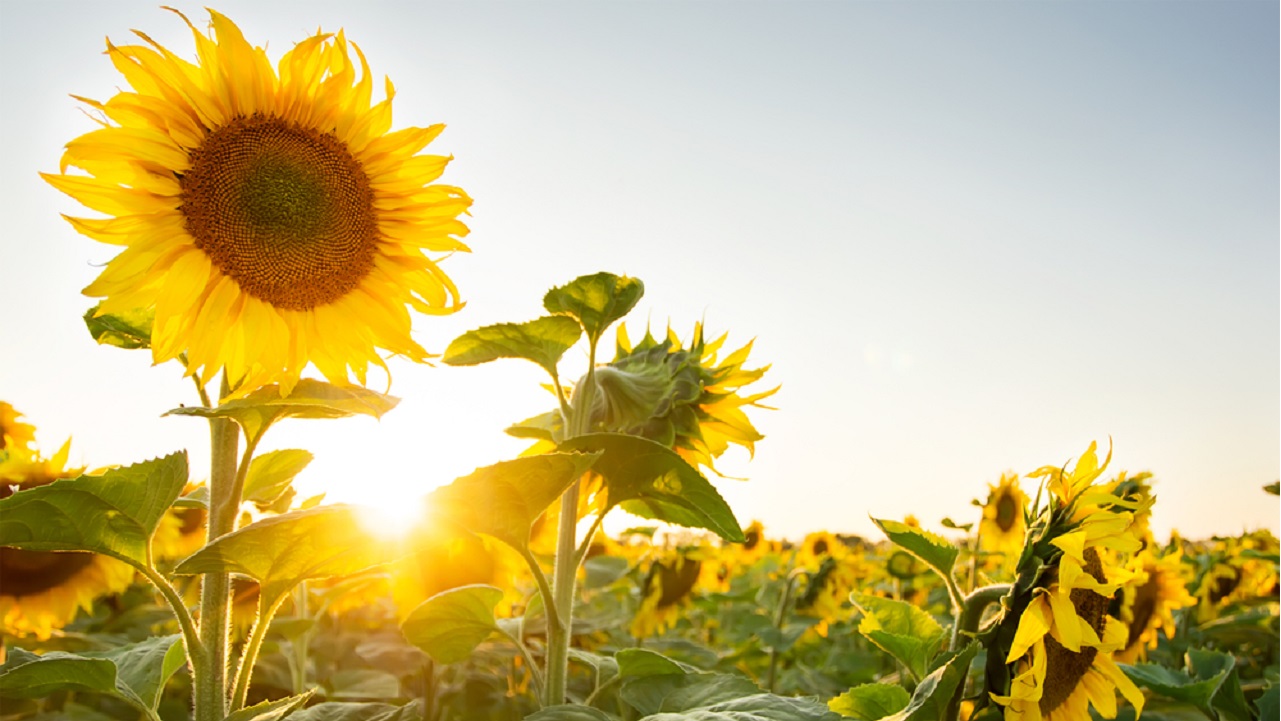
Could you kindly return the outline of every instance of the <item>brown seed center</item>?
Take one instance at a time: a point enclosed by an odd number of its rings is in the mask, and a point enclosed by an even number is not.
[[[1041,713],[1045,715],[1057,708],[1071,696],[1092,664],[1098,649],[1085,647],[1079,652],[1069,651],[1047,634],[1045,638],[1046,655],[1046,676],[1042,696],[1039,703]],[[1070,594],[1070,598],[1079,616],[1085,620],[1098,635],[1102,636],[1105,623],[1105,616],[1110,599],[1088,589],[1075,589]],[[1085,572],[1101,583],[1107,582],[1098,553],[1092,547],[1084,550]]]
[[[0,547],[0,575],[3,579],[3,594],[20,598],[36,594],[55,588],[67,581],[93,562],[93,554],[85,552],[49,552]]]
[[[1002,531],[1007,533],[1011,531],[1015,526],[1019,511],[1018,506],[1012,494],[1006,493],[998,497],[996,508],[996,521],[998,526]]]
[[[1160,585],[1159,570],[1154,570],[1150,575],[1148,581],[1135,592],[1135,600],[1132,607],[1133,618],[1129,626],[1129,632],[1126,645],[1127,649],[1137,643],[1143,633],[1147,628],[1150,620],[1156,612],[1159,599]]]
[[[274,117],[257,114],[238,118],[208,135],[200,146],[192,151],[190,169],[180,178],[183,217],[187,231],[219,270],[234,279],[243,291],[280,309],[305,310],[335,301],[354,289],[372,268],[379,236],[371,186],[363,168],[336,136]]]

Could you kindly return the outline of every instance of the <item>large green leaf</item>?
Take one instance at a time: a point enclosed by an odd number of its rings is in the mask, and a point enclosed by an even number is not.
[[[738,542],[745,540],[741,527],[729,506],[706,478],[671,449],[642,437],[613,433],[595,433],[570,439],[559,446],[559,450],[597,452],[603,454],[591,469],[604,478],[608,491],[608,507],[620,506],[634,514],[683,526],[711,530],[727,541]]]
[[[1272,719],[1281,718],[1281,691],[1278,686],[1274,685],[1266,690],[1254,703],[1257,710],[1259,719]]]
[[[1143,663],[1134,665],[1119,665],[1123,672],[1137,685],[1164,696],[1193,705],[1210,715],[1211,702],[1227,674],[1226,670],[1204,680],[1196,680],[1181,670],[1173,669],[1153,663]]]
[[[864,614],[857,630],[881,649],[893,656],[907,667],[916,679],[923,678],[946,637],[946,631],[928,614],[911,604],[891,599],[861,594],[851,594],[851,600]]]
[[[756,693],[674,713],[661,713],[644,717],[641,721],[839,721],[840,717],[829,710],[817,699],[785,697],[764,693]]]
[[[553,376],[558,376],[557,365],[564,352],[575,345],[582,335],[582,329],[574,319],[560,315],[542,317],[523,323],[500,323],[469,331],[451,342],[441,359],[447,364],[458,366],[476,365],[502,358],[523,358],[538,364]]]
[[[126,312],[98,315],[100,303],[85,313],[83,318],[87,328],[94,340],[99,344],[115,346],[126,349],[142,349],[149,348],[154,319],[154,310],[137,310]]]
[[[307,579],[350,575],[398,558],[406,552],[398,543],[374,537],[363,528],[359,519],[359,509],[345,505],[330,505],[265,518],[217,539],[180,563],[174,570],[175,574],[237,573],[249,576],[261,584],[261,602],[268,608],[300,582]]]
[[[886,717],[881,721],[935,721],[944,718],[946,709],[959,685],[964,683],[971,663],[979,649],[979,643],[971,643],[959,652],[952,654],[949,659],[924,678],[916,688],[907,706],[891,716]]]
[[[358,668],[346,668],[331,673],[326,684],[328,698],[339,700],[349,699],[356,700],[364,700],[399,697],[402,692],[398,676],[382,670]]]
[[[882,718],[897,713],[905,708],[910,700],[910,696],[904,688],[895,684],[883,683],[865,683],[851,688],[846,692],[828,701],[828,708],[844,717],[858,719],[862,721],[877,721]]]
[[[289,717],[289,721],[371,721],[375,718],[399,709],[395,706],[390,704],[377,702],[324,702],[296,712]]]
[[[646,649],[637,648],[621,649],[614,655],[619,668],[619,674],[626,678],[657,675],[695,673],[700,672],[697,668],[674,660],[657,652]]]
[[[111,470],[97,476],[86,475],[28,489],[0,500],[0,545],[40,551],[91,551],[115,557],[139,566],[146,565],[149,539],[187,481],[187,459],[184,451],[165,457]]]
[[[410,642],[422,649],[437,662],[449,664],[465,660],[476,647],[498,629],[493,608],[503,599],[503,589],[485,585],[470,585],[444,591],[430,598],[418,606],[401,625],[402,631]]]
[[[574,704],[561,704],[546,707],[534,713],[524,717],[524,721],[616,721],[615,717],[593,707]]]
[[[223,721],[279,721],[290,715],[295,711],[304,707],[315,693],[314,689],[301,694],[272,701],[265,701],[250,707],[240,709],[226,716]]]
[[[254,503],[260,507],[269,506],[288,490],[293,479],[314,459],[314,455],[308,451],[297,449],[284,449],[261,454],[252,460],[246,475],[243,496],[245,501]]]
[[[454,524],[471,532],[492,536],[522,552],[527,549],[530,531],[536,519],[593,464],[599,454],[587,453],[554,453],[515,459],[481,468],[431,493],[428,500],[430,512],[443,523]]]
[[[1215,678],[1223,674],[1223,681],[1212,698],[1211,705],[1219,714],[1221,721],[1252,721],[1253,716],[1244,696],[1236,668],[1236,658],[1227,653],[1204,649],[1190,649],[1187,653],[1188,662],[1198,678]]]
[[[138,703],[153,710],[157,709],[166,683],[186,662],[185,650],[179,634],[160,637],[154,637],[105,652],[89,652],[82,654],[86,657],[113,660],[117,670],[117,688],[128,689],[122,695],[132,694]]]
[[[116,665],[108,659],[93,659],[71,653],[55,652],[39,655],[15,647],[8,650],[6,662],[0,668],[0,697],[17,698],[41,698],[59,691],[87,691],[112,694],[116,693]]]
[[[240,424],[249,438],[258,438],[273,422],[287,417],[310,418],[337,418],[355,415],[365,415],[379,418],[398,403],[399,399],[357,386],[337,386],[313,379],[301,379],[288,396],[282,396],[278,385],[272,384],[253,391],[244,398],[227,401],[214,408],[186,406],[171,410],[165,415],[180,415],[210,418],[230,418]]]
[[[713,673],[687,673],[683,674],[660,674],[629,678],[624,683],[619,693],[621,698],[643,715],[657,714],[661,712],[680,712],[760,693],[761,689],[748,678],[736,675]]]
[[[602,272],[595,274],[582,276],[565,285],[550,290],[544,297],[544,306],[549,312],[567,314],[577,319],[595,344],[611,324],[625,316],[636,304],[644,293],[644,285],[639,279]]]
[[[930,532],[895,521],[872,518],[873,522],[895,543],[924,562],[943,578],[950,580],[950,575],[958,555],[958,549],[944,538]]]

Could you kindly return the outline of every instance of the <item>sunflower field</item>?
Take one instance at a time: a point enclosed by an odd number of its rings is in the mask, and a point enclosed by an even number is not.
[[[1004,474],[946,519],[873,518],[880,535],[867,538],[817,531],[789,540],[738,517],[716,488],[718,458],[733,445],[750,453],[763,438],[752,423],[778,389],[751,351],[695,323],[687,333],[626,324],[646,288],[639,278],[604,272],[573,278],[527,304],[535,319],[477,327],[450,342],[434,372],[485,373],[465,366],[524,360],[546,373],[547,410],[506,429],[529,445],[518,458],[477,460],[478,469],[427,495],[420,524],[399,538],[372,532],[357,507],[301,497],[293,483],[315,456],[306,449],[258,450],[277,423],[392,413],[398,398],[366,387],[367,375],[392,355],[423,363],[433,356],[409,335],[415,318],[459,311],[459,291],[439,263],[465,250],[467,192],[438,182],[451,158],[423,153],[442,126],[391,129],[392,84],[376,103],[366,57],[342,33],[307,36],[274,64],[232,21],[213,10],[208,34],[190,23],[199,62],[188,62],[139,31],[139,45],[108,45],[108,56],[128,87],[105,101],[81,99],[102,127],[70,141],[49,183],[97,214],[67,219],[83,235],[121,249],[84,293],[97,301],[82,320],[96,342],[143,354],[192,380],[192,392],[166,413],[202,419],[210,428],[210,468],[190,468],[185,450],[150,460],[102,459],[103,468],[73,467],[69,441],[51,446],[21,409],[0,400],[0,720],[83,721],[442,721],[449,719],[557,721],[893,721],[1149,719],[1271,720],[1279,717],[1278,539],[1265,530],[1200,540],[1155,537],[1153,477],[1111,469],[1111,443],[1082,448],[1071,462]],[[572,348],[586,352],[586,374],[562,377],[561,360]],[[603,531],[605,517],[627,513],[637,524],[617,534]],[[1259,503],[1277,503],[1274,482],[1259,491]]]

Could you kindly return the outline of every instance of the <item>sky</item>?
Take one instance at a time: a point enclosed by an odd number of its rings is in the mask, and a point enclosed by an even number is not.
[[[1279,184],[1278,5],[1274,2],[899,2],[228,2],[217,5],[274,59],[313,31],[344,29],[396,88],[393,127],[446,123],[428,151],[455,156],[443,179],[473,196],[469,253],[443,262],[468,305],[453,317],[419,317],[414,335],[436,353],[469,328],[538,317],[546,289],[601,270],[642,278],[647,294],[630,316],[633,334],[670,325],[685,337],[699,319],[734,347],[755,339],[749,366],[771,365],[761,388],[781,385],[770,410],[751,414],[764,436],[752,458],[735,448],[722,458],[717,485],[743,523],[759,518],[771,536],[799,537],[818,529],[880,537],[868,517],[976,521],[973,505],[1002,474],[1070,462],[1093,441],[1115,448],[1111,469],[1154,473],[1156,532],[1198,537],[1279,526],[1278,501],[1260,488],[1281,476],[1281,188]],[[57,170],[62,145],[95,126],[69,94],[104,100],[125,85],[101,51],[137,27],[184,57],[195,59],[190,35],[178,19],[151,2],[9,2],[0,4],[0,130],[7,141],[0,169],[0,395],[33,422],[48,453],[72,436],[74,461],[91,466],[126,464],[188,448],[196,479],[207,475],[208,436],[202,420],[161,415],[197,398],[175,363],[152,367],[148,354],[95,346],[79,318],[93,302],[80,294],[114,250],[75,233],[58,214],[91,215],[36,175]],[[403,400],[385,418],[287,422],[272,430],[263,448],[306,447],[318,456],[297,485],[337,501],[399,504],[525,447],[502,429],[552,407],[537,367],[517,360],[461,369],[393,361],[390,392]],[[567,353],[562,375],[576,379],[586,368],[585,350]],[[180,1],[177,6],[203,26],[201,6]]]

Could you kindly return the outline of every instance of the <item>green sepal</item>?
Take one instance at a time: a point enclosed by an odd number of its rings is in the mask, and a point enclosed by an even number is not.
[[[594,346],[611,324],[627,315],[644,294],[644,286],[640,279],[600,272],[592,275],[580,276],[567,284],[548,291],[544,296],[543,305],[551,313],[566,314],[575,318],[586,332]]]
[[[338,386],[312,379],[301,379],[287,396],[282,396],[279,386],[274,384],[257,389],[243,398],[226,401],[216,407],[186,406],[168,411],[165,415],[178,415],[208,418],[231,418],[240,425],[249,439],[257,439],[272,423],[287,417],[316,419],[339,418],[355,415],[364,415],[379,418],[397,405],[400,399],[356,386]]]
[[[872,518],[871,520],[885,533],[890,540],[924,562],[944,579],[950,581],[950,576],[959,552],[957,548],[945,539],[935,534],[897,521]]]
[[[828,708],[844,717],[858,719],[862,721],[877,721],[882,718],[902,711],[909,704],[910,696],[904,688],[895,684],[883,683],[866,683],[854,687],[828,701]]]
[[[83,319],[90,334],[98,344],[114,346],[125,349],[145,349],[150,347],[151,338],[154,321],[154,310],[135,310],[121,313],[97,314],[102,304],[98,304],[86,312]]]
[[[941,647],[946,637],[946,631],[928,614],[909,603],[875,596],[853,593],[849,598],[864,614],[857,629],[873,643],[905,665],[916,679],[922,679],[928,671],[931,662]]]
[[[166,512],[178,497],[187,481],[187,460],[185,451],[160,458],[106,471],[101,475],[86,475],[24,490],[0,500],[0,545],[36,551],[90,551],[118,558],[138,567],[147,566],[149,540]]]
[[[417,606],[401,625],[402,632],[411,643],[420,648],[439,663],[456,663],[467,658],[477,646],[499,629],[495,619],[494,608],[502,600],[504,593],[501,589],[486,585],[469,585],[448,590],[433,596]]]
[[[521,358],[529,360],[544,368],[553,377],[557,376],[557,365],[562,355],[581,339],[582,329],[574,319],[559,315],[542,317],[522,323],[500,323],[469,331],[452,341],[442,356],[442,361],[448,365],[461,366],[477,365],[502,358]]]
[[[620,505],[629,512],[642,517],[715,532],[724,540],[738,543],[745,540],[741,527],[729,506],[706,478],[671,449],[653,441],[631,435],[611,433],[595,433],[570,439],[559,446],[559,450],[602,452],[592,469],[603,477],[608,488],[607,509]]]

